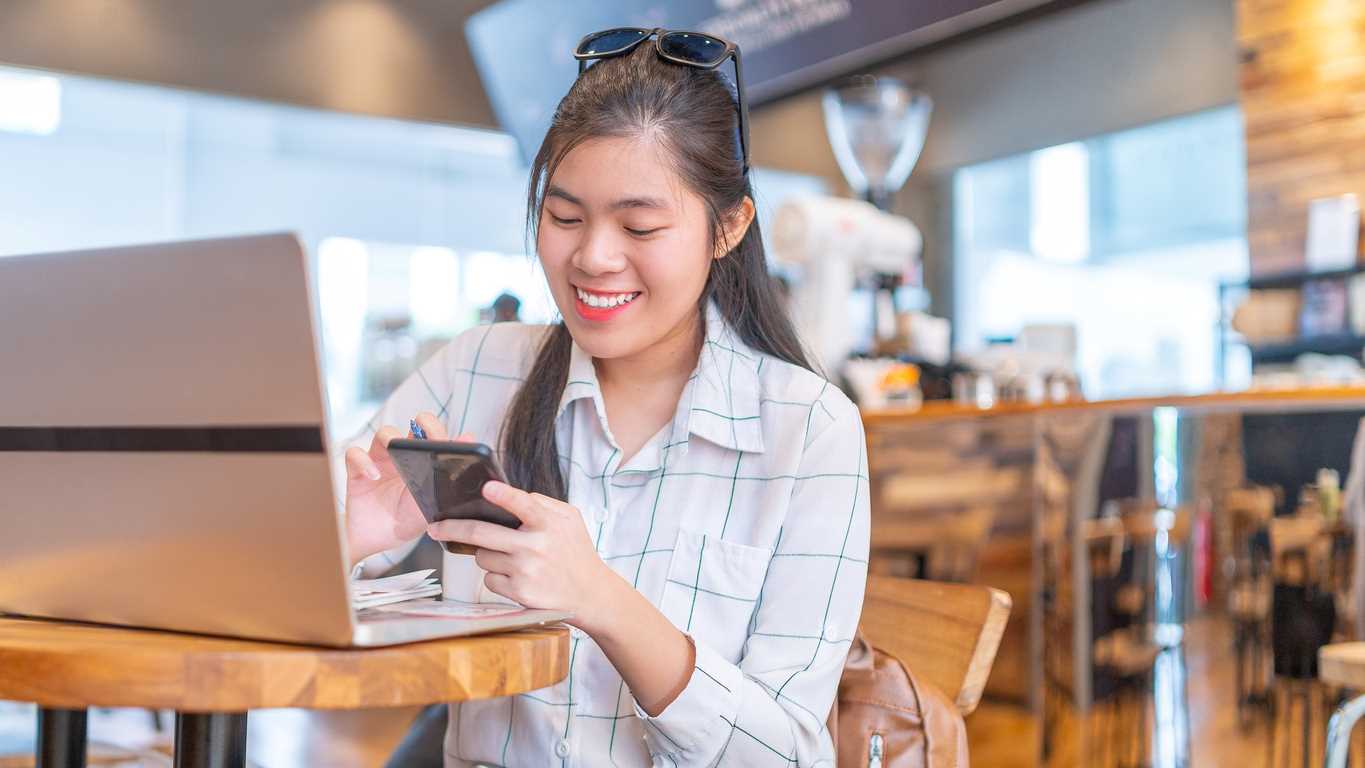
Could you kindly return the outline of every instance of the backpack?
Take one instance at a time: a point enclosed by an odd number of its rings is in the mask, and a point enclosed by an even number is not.
[[[853,640],[827,724],[833,738],[838,768],[969,768],[965,723],[954,703],[933,686],[916,678],[898,659],[871,647],[860,631]]]

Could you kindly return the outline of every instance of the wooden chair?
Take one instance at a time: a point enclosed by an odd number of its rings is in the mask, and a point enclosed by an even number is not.
[[[1235,685],[1239,723],[1245,729],[1251,725],[1250,715],[1256,711],[1269,709],[1270,671],[1268,665],[1270,638],[1271,581],[1266,556],[1253,545],[1253,539],[1263,532],[1268,538],[1268,529],[1276,504],[1274,488],[1262,486],[1229,489],[1222,501],[1222,516],[1229,524],[1230,551],[1233,570],[1227,593],[1227,613],[1233,624],[1236,659]]]
[[[1301,748],[1301,765],[1312,765],[1313,746],[1317,743],[1322,718],[1314,714],[1322,708],[1324,689],[1317,676],[1309,674],[1320,648],[1306,646],[1301,638],[1303,621],[1294,622],[1299,631],[1275,621],[1276,611],[1291,609],[1309,598],[1303,590],[1318,586],[1325,587],[1330,555],[1330,540],[1323,535],[1326,528],[1325,520],[1316,513],[1272,518],[1269,525],[1272,576],[1275,584],[1271,620],[1273,646],[1293,642],[1290,647],[1277,650],[1271,696],[1272,726],[1267,739],[1271,765],[1282,764],[1278,757],[1283,753],[1286,763],[1293,764],[1295,736]],[[1294,711],[1297,699],[1301,721],[1294,723]],[[1278,605],[1281,599],[1291,608],[1285,609]]]
[[[953,584],[878,576],[869,576],[860,628],[871,645],[897,658],[917,676],[933,685],[955,702],[960,712],[966,717],[976,708],[990,673],[1012,605],[1011,597],[1001,590],[975,585]]]
[[[1082,535],[1086,543],[1091,578],[1112,578],[1117,576],[1121,567],[1122,556],[1126,541],[1126,536],[1120,519],[1110,517],[1088,519],[1082,522]]]
[[[1330,546],[1321,536],[1327,525],[1319,515],[1297,515],[1275,518],[1270,522],[1269,531],[1271,550],[1271,565],[1274,582],[1281,584],[1301,585],[1322,582],[1326,574],[1326,564],[1330,554]]]

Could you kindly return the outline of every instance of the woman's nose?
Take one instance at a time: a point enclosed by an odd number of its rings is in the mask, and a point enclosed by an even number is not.
[[[620,239],[611,233],[600,230],[590,230],[574,253],[572,261],[574,267],[587,274],[594,275],[606,274],[623,270],[626,264],[626,257]]]

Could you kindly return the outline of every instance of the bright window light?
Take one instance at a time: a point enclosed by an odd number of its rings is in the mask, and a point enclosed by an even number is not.
[[[61,84],[58,77],[0,70],[0,130],[46,136],[55,132],[61,123]]]
[[[474,306],[481,308],[490,306],[497,296],[513,286],[512,275],[507,268],[509,264],[509,258],[502,253],[481,251],[467,254],[464,259],[464,299]]]
[[[1085,259],[1090,249],[1089,212],[1089,173],[1088,152],[1083,143],[1075,142],[1037,151],[1030,155],[1030,201],[1031,207],[1030,248],[1039,258],[1060,263],[1078,263]]]
[[[409,260],[409,303],[415,332],[420,336],[440,334],[453,335],[457,329],[460,305],[457,301],[459,281],[459,263],[455,252],[449,248],[429,246],[414,248]]]
[[[369,250],[363,242],[349,238],[331,237],[321,241],[318,248],[318,292],[322,321],[323,345],[328,359],[327,374],[330,405],[334,416],[354,407],[360,396],[360,352],[365,331],[369,281]]]

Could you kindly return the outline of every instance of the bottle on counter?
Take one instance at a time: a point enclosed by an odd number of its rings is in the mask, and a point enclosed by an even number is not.
[[[1341,494],[1338,471],[1330,468],[1320,468],[1317,473],[1317,498],[1324,517],[1330,523],[1335,523],[1339,517],[1341,508]]]

